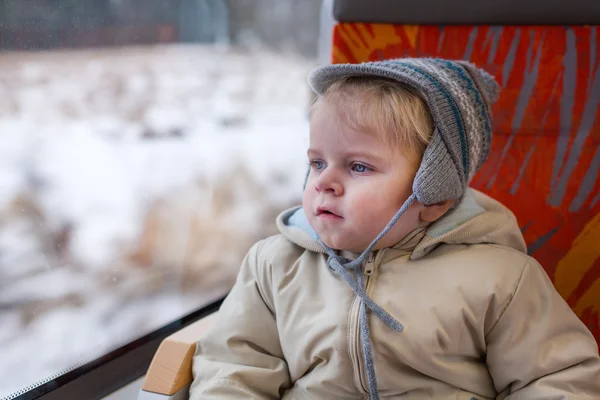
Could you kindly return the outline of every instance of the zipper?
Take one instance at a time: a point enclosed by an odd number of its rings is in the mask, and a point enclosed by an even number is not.
[[[360,298],[356,295],[350,311],[350,328],[354,334],[349,335],[351,342],[348,347],[350,352],[350,358],[353,364],[355,385],[362,391],[362,394],[368,398],[369,391],[368,386],[368,378],[366,372],[366,366],[364,362],[364,357],[361,344],[360,323]],[[362,272],[365,277],[364,288],[366,293],[370,296],[376,280],[372,277],[379,261],[381,260],[384,250],[371,252],[368,256],[367,259],[363,265]]]
[[[364,396],[368,395],[368,389],[364,384],[361,374],[361,370],[360,359],[361,355],[360,340],[360,323],[359,319],[360,303],[360,298],[356,295],[351,307],[349,317],[349,325],[350,333],[348,336],[348,347],[350,359],[353,367],[353,376],[355,385],[359,391]]]
[[[374,262],[376,255],[377,251],[373,251],[375,252],[372,252],[368,255],[367,260],[364,264],[363,270],[363,274],[368,277],[372,275],[374,270]]]

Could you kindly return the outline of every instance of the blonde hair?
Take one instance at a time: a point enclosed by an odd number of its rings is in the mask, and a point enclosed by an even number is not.
[[[420,163],[426,147],[430,140],[434,124],[428,107],[423,97],[412,87],[390,79],[368,77],[346,76],[332,83],[326,90],[324,94],[317,98],[313,105],[313,110],[324,101],[329,105],[333,106],[344,123],[352,129],[377,135],[394,150],[398,150],[408,157]]]

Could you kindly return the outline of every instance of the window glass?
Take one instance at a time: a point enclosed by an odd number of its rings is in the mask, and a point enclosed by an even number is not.
[[[274,221],[279,212],[299,203],[306,166],[306,151],[311,94],[305,76],[316,63],[320,0],[0,0],[0,354],[0,398],[10,398],[17,392],[60,375],[156,329],[224,295],[233,284],[240,262],[253,242],[276,232]]]

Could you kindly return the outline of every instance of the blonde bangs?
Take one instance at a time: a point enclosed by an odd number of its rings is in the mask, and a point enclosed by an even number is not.
[[[417,157],[419,163],[430,140],[433,129],[433,120],[424,99],[411,87],[398,82],[382,78],[348,76],[340,79],[329,86],[324,94],[316,100],[313,109],[325,100],[329,105],[334,107],[342,121],[351,129],[376,135],[385,143],[409,158]]]

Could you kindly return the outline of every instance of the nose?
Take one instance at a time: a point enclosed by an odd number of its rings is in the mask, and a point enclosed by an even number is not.
[[[327,169],[320,174],[317,178],[315,184],[315,190],[320,193],[327,193],[332,194],[336,196],[341,196],[344,192],[344,188],[342,184],[339,179],[335,176],[335,172],[331,169]]]

